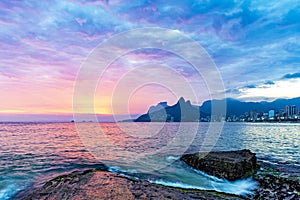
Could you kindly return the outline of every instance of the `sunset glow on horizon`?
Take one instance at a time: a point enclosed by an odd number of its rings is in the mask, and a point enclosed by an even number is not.
[[[75,81],[82,66],[92,51],[100,44],[114,36],[137,28],[158,27],[174,30],[195,41],[206,50],[215,64],[223,80],[225,89],[224,94],[228,97],[246,101],[269,101],[279,98],[290,98],[299,97],[300,67],[300,6],[298,1],[289,0],[280,2],[276,1],[261,2],[257,1],[236,1],[232,0],[220,1],[213,0],[205,1],[176,1],[172,2],[160,1],[133,1],[129,3],[117,0],[66,0],[60,1],[56,0],[44,2],[30,0],[26,1],[0,1],[0,83],[1,87],[0,104],[0,120],[13,120],[18,115],[22,116],[41,115],[66,116],[66,120],[72,119]],[[112,115],[139,114],[147,112],[149,107],[163,101],[167,101],[169,105],[175,104],[181,96],[199,106],[211,97],[205,78],[196,73],[192,65],[178,55],[158,49],[139,49],[115,59],[103,74],[99,74],[99,81],[95,88],[94,107],[81,110],[86,114]],[[195,95],[191,95],[179,80],[184,80],[198,90]],[[138,87],[134,86],[140,79],[148,80],[149,84]],[[170,84],[177,88],[176,93],[170,89]],[[123,41],[125,46],[127,42],[141,42],[132,40]],[[158,84],[158,79],[165,80],[164,84]],[[152,77],[157,78],[156,82],[150,83]],[[131,88],[129,98],[123,99],[128,96],[129,88]]]

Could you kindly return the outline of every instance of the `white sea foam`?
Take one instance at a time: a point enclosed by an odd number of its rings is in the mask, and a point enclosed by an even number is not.
[[[121,175],[128,178],[132,178],[138,180],[140,179],[135,175],[138,173],[136,170],[132,169],[125,170],[121,169],[119,168],[121,167],[113,166],[112,167],[108,167],[108,171]]]
[[[208,178],[209,179],[211,184],[216,191],[222,192],[239,195],[244,195],[253,194],[253,191],[258,187],[257,182],[252,179],[252,178],[236,180],[237,181],[227,181],[229,180],[219,178],[208,174],[202,171],[192,168],[191,169],[196,172],[196,173]]]
[[[227,181],[222,189],[223,192],[239,195],[246,195],[253,194],[255,189],[257,188],[257,182],[253,181],[253,179],[251,178],[247,179],[239,180],[231,182]]]
[[[6,200],[10,199],[15,195],[21,190],[24,189],[25,186],[21,187],[18,185],[14,183],[8,182],[5,184],[7,185],[1,186],[0,193],[0,199],[2,200]],[[2,182],[1,184],[3,184]]]
[[[125,173],[134,174],[138,173],[137,170],[133,169],[128,169],[124,170],[126,169],[121,169],[121,168],[116,166],[112,166],[108,168],[108,171],[116,173],[120,173],[121,172]]]
[[[4,188],[0,190],[0,199],[4,200],[9,199],[11,198],[14,193],[14,192],[16,188],[12,185],[8,185],[10,186],[7,186]]]
[[[188,189],[211,190],[212,189],[216,191],[221,192],[232,194],[245,196],[246,195],[253,194],[253,190],[257,187],[257,183],[255,182],[251,179],[243,179],[245,180],[240,180],[232,182],[226,181],[221,182],[223,183],[217,183],[211,182],[213,188],[209,188],[191,185],[179,182],[170,182],[162,180],[147,180],[152,183],[173,187]]]
[[[196,173],[208,178],[209,179],[215,182],[223,182],[227,180],[221,179],[219,178],[208,174],[202,171],[195,169],[191,167],[188,167],[191,169],[196,172]]]
[[[160,179],[156,179],[152,177],[153,178],[147,180],[152,183],[159,184],[167,186],[188,189],[210,190],[214,190],[220,192],[244,196],[248,195],[253,194],[253,192],[257,187],[257,182],[256,182],[251,178],[234,181],[230,181],[212,176],[198,170],[194,170],[196,173],[206,178],[206,184],[204,184],[204,186],[190,184],[178,181],[174,181],[174,182],[166,180]],[[122,175],[129,178],[140,179],[139,174],[136,170],[132,169],[126,169],[126,170],[116,166],[112,166],[114,167],[109,167],[109,171],[115,173]]]
[[[171,182],[160,180],[147,180],[151,183],[152,183],[158,184],[166,186],[175,187],[187,189],[195,189],[204,190],[207,188],[196,186],[190,185],[178,182]]]
[[[166,159],[166,161],[171,162],[173,162],[180,159],[180,156],[174,157],[176,156],[168,156]]]

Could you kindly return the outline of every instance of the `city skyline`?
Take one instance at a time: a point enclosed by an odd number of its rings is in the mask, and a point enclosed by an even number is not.
[[[41,3],[37,1],[0,1],[0,41],[1,45],[0,54],[0,82],[1,86],[0,107],[1,118],[8,118],[15,119],[19,115],[68,115],[72,113],[73,92],[77,74],[82,64],[88,56],[99,44],[117,34],[137,28],[158,27],[175,30],[195,41],[205,49],[215,63],[224,83],[224,94],[229,97],[245,101],[269,101],[279,98],[291,98],[300,96],[297,92],[300,84],[300,23],[298,19],[300,15],[300,7],[297,1],[270,1],[266,2],[246,1],[218,1],[214,0],[204,1],[177,1],[170,3],[163,1],[131,1],[127,3],[116,0],[106,1],[80,0],[58,1],[54,0]],[[129,108],[125,111],[111,108],[112,96],[115,87],[122,76],[131,70],[149,64],[165,65],[170,66],[192,85],[199,90],[199,96],[196,103],[200,105],[210,97],[205,81],[205,77],[199,78],[192,69],[191,65],[177,56],[160,50],[142,50],[131,52],[112,63],[102,80],[104,86],[95,90],[95,113],[104,115],[132,113],[133,114],[144,113],[149,106],[161,101],[167,101],[172,105],[179,98],[169,90],[161,85],[148,85],[136,90],[130,99],[117,102],[116,109],[125,105]],[[158,71],[157,76],[164,77],[164,71]],[[176,79],[171,79],[171,83],[177,85]],[[187,99],[196,100],[189,96],[182,94]]]
[[[285,109],[281,108],[282,109],[271,109],[266,112],[258,110],[252,110],[248,112],[243,115],[237,116],[233,115],[229,116],[226,116],[226,121],[231,122],[268,122],[295,121],[299,121],[300,119],[300,106],[292,105],[286,105]],[[298,109],[298,110],[295,109],[299,108]]]

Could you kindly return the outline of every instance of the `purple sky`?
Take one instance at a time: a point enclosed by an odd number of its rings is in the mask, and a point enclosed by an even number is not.
[[[236,1],[232,0],[164,1],[151,1],[135,0],[129,1],[113,0],[109,1],[79,0],[56,0],[42,1],[26,0],[20,1],[12,0],[0,1],[0,83],[1,87],[0,104],[0,112],[1,118],[15,118],[16,114],[72,114],[72,107],[74,84],[79,68],[94,48],[104,41],[117,34],[137,28],[158,27],[176,30],[194,40],[205,49],[214,61],[223,80],[226,96],[248,101],[269,100],[277,98],[290,98],[299,96],[300,74],[300,5],[298,0],[274,1]],[[198,77],[190,64],[180,58],[169,53],[158,50],[145,50],[141,49],[123,56],[112,63],[100,83],[104,84],[95,91],[95,109],[97,113],[106,114],[112,114],[111,104],[114,88],[123,75],[132,69],[154,63],[158,65],[166,64],[170,66],[191,84],[198,84],[203,94],[195,104],[200,104],[209,97],[203,77]],[[144,113],[150,105],[155,104],[160,101],[167,101],[171,104],[175,103],[180,94],[174,95],[170,90],[159,85],[148,85],[135,91],[130,98],[125,100],[129,113]],[[120,110],[113,109],[114,114],[123,114]],[[163,76],[163,72],[159,71],[156,76]],[[182,94],[185,98],[193,100],[188,95]]]

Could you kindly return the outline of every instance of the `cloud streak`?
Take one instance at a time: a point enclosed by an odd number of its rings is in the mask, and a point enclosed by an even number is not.
[[[300,6],[298,0],[277,1],[273,0],[266,2],[257,1],[211,0],[193,0],[168,2],[160,0],[146,1],[135,0],[128,2],[117,0],[81,0],[77,1],[73,0],[29,1],[11,1],[5,0],[0,2],[0,78],[1,88],[5,88],[0,98],[0,102],[11,102],[0,105],[0,110],[23,110],[27,113],[34,108],[34,104],[38,105],[45,104],[44,112],[54,112],[56,107],[71,113],[72,95],[72,87],[78,71],[82,63],[93,49],[99,44],[112,36],[135,28],[154,27],[159,27],[177,30],[196,41],[206,49],[216,64],[222,76],[226,89],[225,93],[231,97],[252,99],[263,95],[262,89],[273,88],[271,97],[277,98],[289,96],[287,91],[274,89],[278,86],[283,89],[283,84],[294,85],[296,80],[300,77],[300,20]],[[111,83],[117,80],[121,74],[128,69],[149,63],[167,64],[171,66],[191,82],[199,84],[198,78],[189,64],[175,56],[170,56],[170,52],[140,50],[129,54],[112,65],[107,81]],[[42,97],[46,95],[56,99],[60,99],[60,103]],[[34,99],[29,97],[30,92],[35,92]],[[62,94],[56,90],[65,90],[67,95]],[[32,101],[30,106],[23,101]]]

